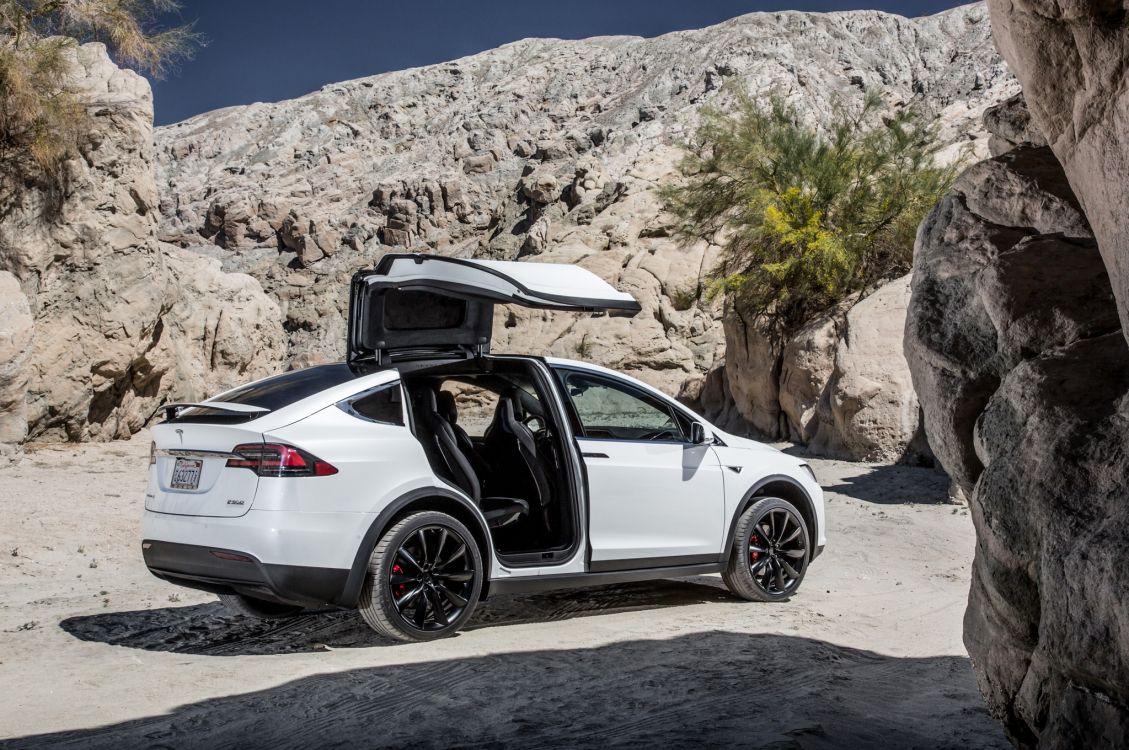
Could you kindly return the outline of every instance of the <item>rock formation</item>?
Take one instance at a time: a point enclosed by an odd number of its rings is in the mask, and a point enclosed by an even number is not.
[[[16,277],[5,271],[0,271],[0,467],[14,458],[27,434],[27,412],[26,403],[27,381],[26,363],[31,347],[33,331],[33,322],[27,300]]]
[[[726,106],[738,85],[760,96],[781,93],[816,125],[827,121],[835,105],[857,106],[866,91],[877,91],[890,109],[916,104],[937,121],[948,155],[988,153],[981,113],[1018,90],[992,47],[984,8],[973,5],[926,18],[908,19],[876,12],[751,14],[711,28],[653,38],[613,37],[576,41],[528,39],[453,62],[340,83],[292,101],[224,109],[156,130],[162,239],[222,260],[223,268],[253,275],[281,307],[292,365],[340,358],[349,274],[393,249],[581,264],[639,296],[645,311],[633,320],[534,315],[518,310],[499,315],[494,350],[516,349],[586,358],[627,371],[658,386],[714,405],[709,415],[742,432],[787,436],[792,430],[779,401],[780,352],[764,350],[755,333],[724,325],[722,304],[705,302],[703,276],[717,260],[715,237],[685,248],[653,190],[675,177],[680,143],[690,137],[701,105]],[[885,458],[901,450],[883,436],[882,445],[828,440],[828,446],[857,457]],[[860,407],[843,425],[863,426],[877,413]],[[822,393],[826,384],[821,373],[813,386]]]
[[[1000,128],[997,145],[1014,149],[969,168],[919,228],[904,347],[925,416],[926,430],[933,452],[970,501],[978,539],[964,636],[982,691],[1016,743],[1050,747],[1123,746],[1129,741],[1129,568],[1129,506],[1123,493],[1129,484],[1129,436],[1124,405],[1129,394],[1129,352],[1121,335],[1117,302],[1086,215],[1053,153],[1019,128]]]
[[[1129,172],[1129,93],[1122,84],[1129,61],[1129,26],[1125,21],[1125,4],[1106,0],[989,0],[993,32],[998,47],[1020,80],[1033,121],[1058,158],[1094,230],[1118,300],[1123,330],[1129,331],[1129,237],[1124,230],[1124,218],[1129,212],[1129,186],[1124,178]]]
[[[149,86],[141,76],[114,66],[101,44],[72,47],[71,87],[87,101],[93,125],[81,147],[81,155],[65,163],[65,179],[57,193],[41,187],[5,185],[0,227],[0,268],[9,273],[0,287],[0,305],[5,310],[0,347],[14,354],[0,366],[1,443],[28,438],[80,440],[126,437],[144,426],[161,402],[174,398],[200,398],[221,387],[278,369],[283,355],[280,313],[251,277],[234,278],[193,258],[176,261],[165,253],[157,239],[157,196],[152,167],[152,106]],[[21,312],[27,310],[34,320],[34,335],[27,350],[27,332]],[[260,336],[255,348],[247,345],[248,327]],[[23,413],[24,431],[15,425]]]

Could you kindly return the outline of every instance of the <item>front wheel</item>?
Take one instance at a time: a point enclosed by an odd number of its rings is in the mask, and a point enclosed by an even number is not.
[[[780,498],[766,497],[755,501],[738,519],[728,565],[722,576],[731,593],[751,601],[771,602],[785,600],[797,591],[807,570],[810,548],[807,527],[797,508],[789,502]]]
[[[485,573],[480,551],[472,535],[465,525],[452,516],[436,511],[425,511],[409,515],[392,526],[381,538],[371,556],[359,603],[359,611],[368,625],[384,636],[403,641],[427,641],[453,635],[472,615],[480,596]]]

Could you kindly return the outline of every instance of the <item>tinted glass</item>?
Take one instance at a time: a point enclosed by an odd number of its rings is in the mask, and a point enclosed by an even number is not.
[[[401,390],[398,382],[383,387],[351,401],[347,404],[355,415],[372,421],[390,424],[404,425]]]
[[[389,330],[431,330],[461,327],[464,323],[467,304],[464,300],[425,291],[401,290],[391,289],[384,294],[384,327]]]
[[[262,407],[273,411],[284,407],[331,387],[339,385],[352,379],[358,375],[345,363],[337,363],[298,370],[273,377],[259,382],[235,389],[223,396],[223,401]]]
[[[645,440],[684,440],[683,430],[667,405],[643,392],[610,379],[578,372],[558,371],[560,377],[580,422],[585,437],[604,439]]]

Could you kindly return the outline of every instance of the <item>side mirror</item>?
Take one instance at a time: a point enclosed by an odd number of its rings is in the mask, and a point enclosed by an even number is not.
[[[697,445],[702,445],[712,441],[712,435],[706,425],[700,422],[692,422],[690,430],[690,443]]]

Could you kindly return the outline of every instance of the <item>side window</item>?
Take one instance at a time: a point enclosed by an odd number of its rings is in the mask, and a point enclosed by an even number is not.
[[[397,382],[383,386],[354,398],[339,405],[342,409],[356,417],[371,421],[389,424],[404,425],[402,400],[400,384]]]
[[[572,404],[585,437],[603,439],[640,440],[685,440],[684,428],[667,405],[646,393],[608,378],[574,371],[559,370],[558,375]]]

